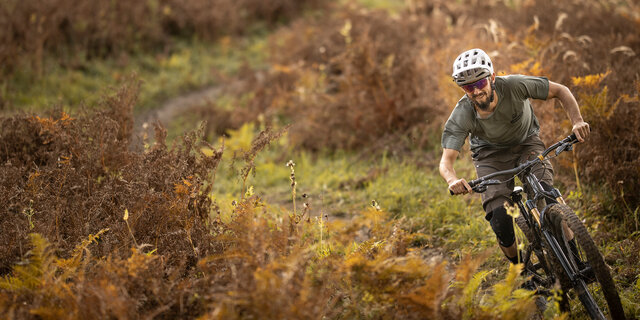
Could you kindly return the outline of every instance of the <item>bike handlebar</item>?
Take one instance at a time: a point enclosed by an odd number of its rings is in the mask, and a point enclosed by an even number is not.
[[[554,150],[556,150],[556,155],[564,151],[568,151],[572,149],[572,145],[578,142],[578,140],[575,134],[571,134],[562,140],[557,142],[542,152],[540,156],[533,160],[528,161],[512,169],[492,173],[474,180],[468,181],[468,183],[474,192],[481,193],[486,191],[488,185],[497,185],[503,182],[499,180],[491,179],[500,175],[514,175],[527,168],[543,160],[550,153]],[[453,191],[449,190],[450,194],[454,195]]]

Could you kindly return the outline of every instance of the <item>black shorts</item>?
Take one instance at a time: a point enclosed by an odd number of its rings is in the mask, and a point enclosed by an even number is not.
[[[529,137],[518,146],[502,148],[483,147],[475,151],[472,156],[478,178],[494,172],[511,169],[526,161],[532,160],[539,155],[546,149],[544,144],[538,136],[534,135]],[[489,213],[498,208],[504,206],[505,202],[510,203],[510,195],[513,191],[514,187],[514,180],[512,179],[505,183],[497,185],[490,185],[482,195],[482,201],[485,212]],[[536,177],[549,185],[553,185],[553,167],[548,159],[541,164],[536,165],[532,170]],[[499,176],[495,178],[503,181],[512,178],[509,176]]]

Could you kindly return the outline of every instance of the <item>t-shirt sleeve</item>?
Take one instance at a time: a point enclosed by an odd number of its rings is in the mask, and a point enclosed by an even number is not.
[[[522,100],[529,98],[544,100],[547,99],[549,91],[549,80],[545,77],[540,77],[520,75],[512,75],[507,78],[507,82],[512,91],[514,96]]]
[[[459,122],[456,116],[456,111],[455,109],[445,124],[441,142],[442,148],[447,149],[451,149],[459,151],[462,147],[466,139],[470,132],[462,126]]]

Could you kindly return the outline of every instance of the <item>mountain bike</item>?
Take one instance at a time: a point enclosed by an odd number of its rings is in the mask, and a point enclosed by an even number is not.
[[[578,141],[574,134],[554,144],[533,160],[527,161],[512,169],[493,173],[468,182],[474,192],[482,193],[491,185],[504,183],[518,176],[524,186],[516,186],[510,196],[520,213],[515,220],[528,242],[520,257],[524,266],[523,273],[531,277],[529,283],[539,294],[548,295],[558,282],[562,290],[564,309],[568,306],[569,293],[576,294],[591,319],[606,319],[604,312],[607,305],[611,319],[624,319],[625,317],[618,293],[608,267],[597,247],[581,220],[566,203],[558,189],[545,190],[533,172],[533,168],[540,163],[544,168],[544,160],[554,151],[556,156],[565,151],[570,151]],[[504,181],[496,180],[496,176],[507,176],[512,177]]]

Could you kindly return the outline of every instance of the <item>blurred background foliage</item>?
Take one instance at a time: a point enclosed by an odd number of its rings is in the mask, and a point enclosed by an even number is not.
[[[516,269],[507,271],[476,197],[449,197],[437,171],[442,125],[462,93],[450,80],[450,62],[460,51],[483,47],[493,59],[498,75],[517,73],[545,76],[571,88],[593,130],[590,141],[554,160],[558,184],[599,243],[620,290],[625,309],[632,318],[640,316],[640,115],[637,111],[640,103],[640,6],[635,1],[465,0],[363,0],[357,1],[243,0],[53,1],[11,0],[0,2],[0,208],[3,247],[0,251],[0,310],[10,318],[136,318],[140,317],[177,318],[357,318],[520,319],[536,312],[531,294],[517,289]],[[558,102],[534,101],[546,144],[568,135],[571,126]],[[469,179],[475,175],[465,149],[456,170]],[[552,299],[544,317],[562,317]],[[582,317],[579,303],[572,303],[572,318]],[[296,167],[284,166],[292,158]]]

